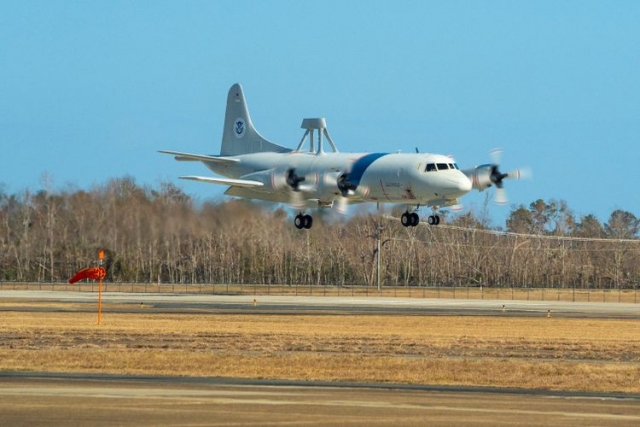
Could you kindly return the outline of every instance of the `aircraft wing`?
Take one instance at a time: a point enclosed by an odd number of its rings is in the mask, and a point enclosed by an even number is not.
[[[226,178],[211,177],[191,176],[181,176],[180,179],[190,180],[215,184],[228,185],[228,186],[248,188],[257,188],[265,186],[262,182],[251,180],[236,179]]]
[[[171,151],[159,150],[160,153],[174,155],[176,161],[202,161],[207,162],[230,163],[236,163],[240,161],[240,160],[236,158],[222,157],[213,156],[187,153]]]
[[[225,191],[225,195],[240,197],[244,198],[262,200],[277,203],[286,203],[291,199],[285,193],[258,191],[255,190],[257,188],[232,186]]]

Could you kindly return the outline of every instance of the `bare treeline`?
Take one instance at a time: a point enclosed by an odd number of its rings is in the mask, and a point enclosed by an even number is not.
[[[376,232],[381,231],[381,283],[387,286],[479,285],[498,286],[605,288],[632,288],[640,281],[640,242],[637,238],[640,222],[632,213],[616,209],[604,225],[593,215],[575,218],[564,201],[539,201],[512,209],[504,227],[491,227],[472,212],[447,218],[441,226],[402,227],[399,221],[365,213],[341,219],[330,212],[315,214],[312,230],[296,230],[285,210],[237,200],[197,203],[172,183],[160,183],[158,188],[142,187],[128,176],[88,190],[44,190],[11,195],[0,192],[0,281],[64,282],[79,269],[96,264],[97,248],[106,249],[107,280],[114,282],[215,283],[333,285],[373,285],[376,281]]]

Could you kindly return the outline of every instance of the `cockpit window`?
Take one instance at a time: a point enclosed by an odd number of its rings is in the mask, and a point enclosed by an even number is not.
[[[436,164],[432,163],[428,163],[425,168],[425,172],[430,172],[442,170],[446,170],[450,169],[459,170],[458,165],[455,163],[438,163]]]

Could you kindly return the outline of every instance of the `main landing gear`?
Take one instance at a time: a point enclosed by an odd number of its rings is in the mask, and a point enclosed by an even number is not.
[[[312,227],[313,223],[313,219],[311,215],[299,213],[294,219],[294,223],[297,229],[309,229]]]
[[[402,225],[406,227],[410,227],[410,226],[414,227],[418,225],[420,220],[418,214],[415,212],[407,212],[403,213],[401,217],[401,221]],[[427,219],[427,223],[430,225],[438,225],[440,222],[440,217],[437,215],[430,215]]]
[[[414,212],[410,213],[406,212],[402,214],[401,218],[401,222],[403,226],[407,227],[411,226],[416,227],[419,223],[419,218],[418,214]]]

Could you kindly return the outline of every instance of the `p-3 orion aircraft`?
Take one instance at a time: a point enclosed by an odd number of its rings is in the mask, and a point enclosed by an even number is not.
[[[462,171],[450,156],[426,153],[343,153],[338,151],[327,130],[325,118],[305,118],[301,124],[305,132],[297,148],[290,149],[267,140],[258,133],[251,120],[241,85],[236,83],[229,89],[220,155],[207,155],[161,150],[160,153],[171,154],[179,161],[199,161],[219,176],[180,176],[181,179],[191,180],[228,186],[225,195],[288,204],[299,209],[293,223],[299,229],[311,229],[314,220],[307,211],[314,208],[334,208],[343,213],[348,204],[367,202],[401,204],[408,207],[401,217],[401,224],[406,227],[418,225],[420,219],[416,211],[425,206],[433,209],[434,214],[428,216],[427,223],[434,226],[440,223],[440,217],[435,213],[439,208],[459,205],[459,198],[473,189],[481,191],[495,185],[497,189],[496,199],[497,203],[506,203],[502,180],[509,178],[520,179],[520,170],[507,173],[499,172],[498,161]],[[331,149],[324,151],[323,135]],[[308,137],[308,148],[304,145]]]

